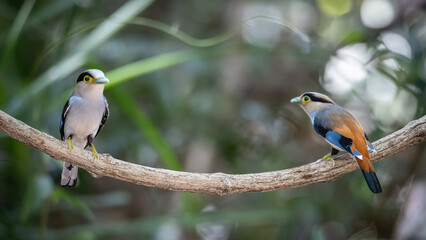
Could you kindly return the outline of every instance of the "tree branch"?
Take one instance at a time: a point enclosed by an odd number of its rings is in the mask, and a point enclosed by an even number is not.
[[[108,154],[100,154],[99,159],[95,162],[91,152],[76,148],[72,152],[68,149],[67,144],[45,133],[39,131],[12,117],[0,110],[0,131],[35,149],[45,153],[58,160],[74,164],[98,176],[107,176],[117,179],[137,184],[170,190],[212,194],[227,195],[239,193],[271,191],[275,190],[293,188],[315,183],[324,183],[333,181],[341,176],[358,169],[358,165],[348,154],[335,158],[335,166],[333,167],[320,159],[309,164],[289,169],[277,171],[248,174],[199,173],[182,172],[143,166],[116,159]],[[373,143],[378,153],[371,153],[371,160],[375,162],[394,155],[410,147],[425,141],[426,137],[426,116],[409,123],[403,128]]]

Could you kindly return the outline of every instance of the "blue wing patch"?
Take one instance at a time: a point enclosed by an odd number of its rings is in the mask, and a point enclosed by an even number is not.
[[[352,154],[358,158],[362,160],[363,158],[362,154],[358,151],[356,150],[352,153],[351,147],[353,143],[353,140],[349,138],[343,136],[337,132],[330,129],[323,125],[321,121],[317,118],[316,119],[315,117],[313,126],[315,130],[318,134],[322,136],[331,144]]]
[[[328,131],[325,136],[325,139],[329,142],[340,148],[345,150],[349,152],[350,153],[352,153],[351,148],[353,141],[350,139],[345,137],[338,133],[334,131]]]
[[[328,131],[326,134],[325,138],[327,141],[340,148],[343,149],[352,154],[356,157],[362,160],[363,158],[362,154],[358,151],[357,150],[353,151],[351,149],[353,142],[350,138],[347,138],[338,133],[334,131]]]

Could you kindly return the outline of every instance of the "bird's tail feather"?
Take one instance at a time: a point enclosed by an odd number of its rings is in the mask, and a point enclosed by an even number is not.
[[[78,173],[78,167],[74,165],[64,162],[63,168],[61,176],[60,186],[63,187],[73,187],[76,185]]]
[[[374,171],[365,172],[365,171],[361,169],[361,170],[368,185],[368,186],[372,192],[377,194],[382,192],[382,189],[379,181]]]

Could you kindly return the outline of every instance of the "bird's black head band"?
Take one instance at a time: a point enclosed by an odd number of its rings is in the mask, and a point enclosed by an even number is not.
[[[333,102],[327,99],[326,99],[319,97],[318,97],[311,93],[307,93],[305,94],[300,98],[304,98],[302,97],[307,96],[312,100],[310,101],[318,102],[329,103],[334,104]]]
[[[85,76],[88,75],[93,78],[93,76],[88,72],[84,72],[82,73],[81,73],[77,79],[77,83],[81,81],[83,81]]]

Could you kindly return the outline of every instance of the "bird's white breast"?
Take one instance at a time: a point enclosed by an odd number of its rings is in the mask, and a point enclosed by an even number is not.
[[[64,131],[66,137],[71,134],[73,135],[72,140],[73,144],[82,147],[86,145],[87,140],[87,136],[91,135],[95,135],[98,129],[102,119],[105,109],[105,103],[103,98],[98,100],[94,100],[88,101],[80,97],[74,96],[73,97],[70,108],[65,120]]]

